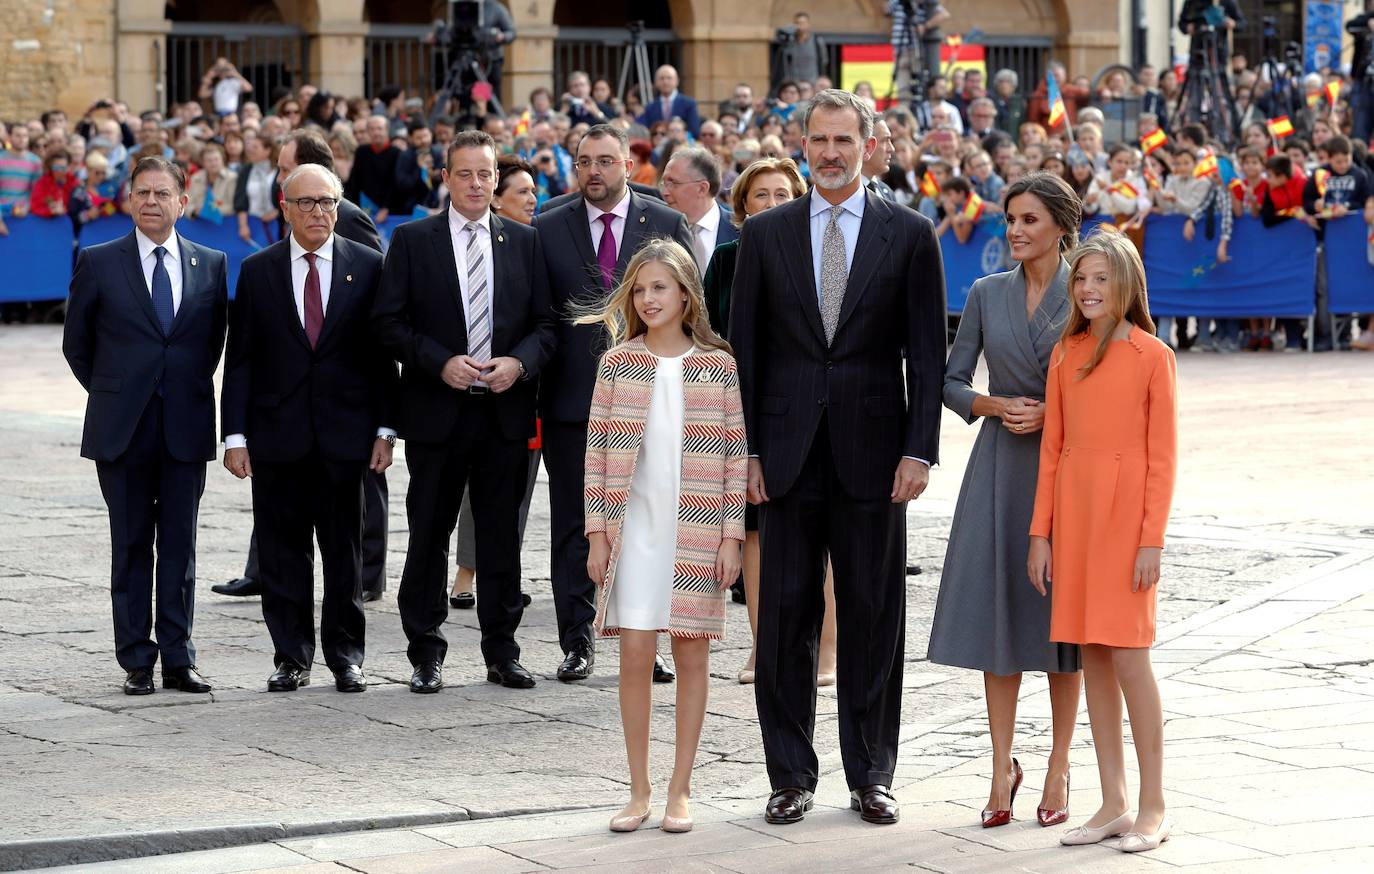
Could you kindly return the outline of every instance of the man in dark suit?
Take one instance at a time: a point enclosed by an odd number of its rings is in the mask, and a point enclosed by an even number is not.
[[[388,534],[389,492],[385,473],[369,469],[365,474],[362,546],[362,595],[364,602],[380,600],[386,588],[386,557]],[[334,172],[333,154],[326,141],[316,130],[302,129],[291,133],[279,147],[274,197],[278,202],[281,197],[281,185],[289,174],[301,165],[316,164]],[[361,244],[379,253],[382,249],[380,237],[370,215],[345,198],[336,207],[334,231],[336,236]],[[212,586],[211,590],[218,594],[237,596],[255,596],[261,593],[256,529],[251,535],[245,569],[242,577]],[[290,233],[283,213],[282,238]]]
[[[573,191],[551,198],[540,205],[538,212],[543,214],[583,196],[579,192]],[[662,192],[655,187],[633,182],[626,182],[629,190],[641,196],[661,203],[664,202]]]
[[[268,691],[291,691],[308,684],[314,657],[313,540],[318,537],[325,578],[319,638],[339,692],[362,692],[366,688],[362,670],[365,630],[360,581],[364,474],[369,469],[380,472],[391,464],[395,432],[388,427],[390,399],[396,384],[395,363],[370,334],[370,315],[381,273],[382,257],[370,248],[335,236],[334,218],[343,187],[332,171],[311,163],[294,170],[283,184],[281,207],[291,226],[291,236],[249,257],[242,263],[230,325],[222,410],[226,469],[239,478],[253,476],[253,509],[259,541],[263,615],[273,640],[275,670],[268,681]]]
[[[896,203],[895,193],[882,177],[888,173],[895,150],[892,133],[886,121],[879,117],[875,117],[873,132],[876,142],[876,146],[872,154],[864,161],[861,174],[864,178],[866,187],[874,193],[890,203]]]
[[[731,219],[731,214],[717,199],[721,185],[721,171],[718,161],[708,149],[698,146],[689,146],[675,152],[665,167],[661,182],[667,205],[683,214],[692,237],[691,250],[703,277],[717,245],[738,239],[738,231]]]
[[[639,123],[649,128],[658,121],[670,121],[674,118],[681,118],[694,139],[699,133],[701,121],[696,101],[692,98],[681,94],[678,90],[680,80],[677,70],[670,65],[663,65],[655,71],[654,85],[657,93],[650,99],[645,101],[644,110],[637,119]]]
[[[861,165],[876,147],[871,109],[850,93],[831,89],[818,93],[802,116],[814,187],[809,195],[752,217],[743,228],[730,315],[730,339],[737,356],[750,450],[749,499],[760,506],[761,565],[756,696],[772,792],[766,811],[769,823],[797,822],[811,805],[818,774],[813,737],[817,641],[824,609],[823,586],[827,553],[833,565],[838,634],[839,736],[852,807],[868,822],[895,823],[900,813],[889,789],[896,762],[904,649],[905,595],[904,591],[905,506],[926,488],[929,465],[937,461],[945,339],[945,294],[939,247],[930,222],[907,208],[889,204],[862,186]]]
[[[552,587],[564,659],[558,670],[559,680],[570,681],[588,678],[594,663],[591,630],[594,614],[595,585],[586,573],[588,546],[585,534],[583,492],[587,426],[598,359],[607,346],[603,329],[572,324],[574,307],[601,304],[619,281],[630,258],[651,237],[670,236],[690,250],[693,243],[682,215],[665,205],[630,192],[625,183],[633,164],[624,132],[608,124],[591,127],[579,144],[575,164],[581,194],[566,204],[536,216],[557,316],[557,350],[542,378],[539,395],[545,466],[549,476],[552,549]]]
[[[74,375],[89,393],[80,455],[95,460],[99,482],[110,514],[112,558],[111,588],[117,661],[127,673],[124,692],[135,696],[154,693],[153,666],[161,655],[163,687],[205,693],[212,688],[198,672],[191,635],[194,607],[196,529],[207,464],[216,454],[213,376],[224,346],[227,313],[226,256],[180,237],[173,228],[186,207],[185,177],[178,165],[159,157],[141,158],[130,175],[128,207],[137,228],[125,238],[82,250],[72,279],[62,347]],[[156,642],[151,638],[154,582],[157,590]]]
[[[529,468],[528,439],[535,436],[536,380],[554,351],[554,318],[540,240],[532,228],[494,216],[490,207],[497,180],[495,142],[483,131],[463,131],[450,144],[444,176],[452,204],[443,214],[402,225],[392,239],[373,316],[376,335],[403,365],[398,420],[411,478],[407,500],[410,540],[397,600],[414,671],[409,687],[420,694],[440,691],[447,643],[441,629],[448,612],[448,551],[465,486],[469,492],[476,533],[477,609],[488,680],[513,688],[532,688],[535,678],[520,665],[515,633],[522,616],[519,514]]]

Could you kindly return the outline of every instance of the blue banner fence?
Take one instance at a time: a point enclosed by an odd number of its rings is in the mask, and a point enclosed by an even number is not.
[[[1250,217],[1236,220],[1227,264],[1216,263],[1216,240],[1207,240],[1201,226],[1192,241],[1183,240],[1181,216],[1152,216],[1146,223],[1144,257],[1152,311],[1159,316],[1261,317],[1311,317],[1313,313],[1317,250],[1315,236],[1307,226],[1293,220],[1268,229]],[[117,215],[87,223],[75,239],[69,219],[9,218],[9,236],[0,236],[0,301],[55,301],[65,299],[71,278],[73,245],[88,246],[121,238],[133,229],[129,216]],[[1374,312],[1374,269],[1367,256],[1369,230],[1359,215],[1328,221],[1324,251],[1332,313]],[[1009,267],[1001,220],[985,220],[976,226],[968,242],[960,244],[949,231],[941,238],[950,314],[961,313],[974,280]],[[229,217],[218,225],[201,219],[182,219],[177,230],[197,243],[226,252],[229,257],[229,286],[232,294],[241,260],[269,243],[268,231],[258,219],[250,219],[252,242],[239,239],[237,222]],[[394,229],[412,217],[393,217],[379,227],[385,245]],[[1091,217],[1085,226],[1096,226],[1102,217]]]

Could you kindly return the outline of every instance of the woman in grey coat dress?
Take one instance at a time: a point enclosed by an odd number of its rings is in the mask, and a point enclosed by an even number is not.
[[[932,662],[983,671],[993,749],[993,777],[988,807],[981,813],[984,828],[1007,824],[1023,773],[1011,750],[1022,671],[1048,671],[1053,713],[1053,747],[1037,818],[1044,827],[1067,819],[1069,754],[1081,683],[1078,646],[1049,642],[1050,602],[1031,587],[1027,573],[1028,535],[1036,489],[1048,359],[1069,313],[1068,265],[1061,255],[1076,244],[1082,206],[1071,188],[1056,175],[1037,171],[1017,181],[1006,191],[1007,240],[1016,269],[978,279],[971,289],[945,371],[944,404],[971,423],[982,417],[982,425],[966,470],[952,524],[928,653]],[[980,353],[987,363],[989,395],[977,393],[971,384]]]

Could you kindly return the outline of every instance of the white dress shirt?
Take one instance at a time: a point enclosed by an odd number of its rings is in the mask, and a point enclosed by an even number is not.
[[[292,293],[295,307],[301,326],[305,327],[305,287],[310,265],[305,256],[308,252],[292,234],[289,239]],[[327,240],[313,252],[317,257],[315,265],[320,285],[322,317],[327,315],[330,300],[332,283],[332,268],[335,236],[331,234]],[[242,434],[225,435],[225,449],[246,448],[246,436]],[[377,430],[377,437],[395,436],[396,432],[392,429],[383,427]]]
[[[166,241],[161,244],[167,252],[162,261],[169,276],[171,286],[174,316],[180,309],[183,293],[182,265],[177,232],[173,230]],[[152,278],[157,259],[153,250],[159,245],[150,239],[140,230],[136,228],[135,235],[144,279],[151,299],[152,289]]]
[[[469,232],[465,229],[469,221],[451,205],[448,213],[451,241],[457,267],[465,324],[470,326],[471,318],[467,255]],[[492,236],[490,225],[490,212],[488,209],[478,221],[477,244],[482,254],[488,301],[488,318],[489,336],[494,336],[493,314],[495,310]]]
[[[705,214],[692,226],[691,230],[703,256],[698,265],[700,273],[704,277],[706,270],[716,246],[718,236],[721,211],[713,200]]]
[[[608,211],[616,217],[611,221],[612,231],[618,257],[623,239],[628,214],[630,199],[630,191],[627,186],[626,192],[619,203]],[[586,206],[593,251],[598,252],[603,231],[603,223],[599,220],[606,212],[586,201]]]

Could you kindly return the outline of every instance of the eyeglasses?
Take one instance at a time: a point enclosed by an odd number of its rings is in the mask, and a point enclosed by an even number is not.
[[[302,198],[286,199],[287,203],[294,204],[298,210],[308,214],[314,212],[317,206],[326,213],[334,213],[339,204],[339,200],[331,197],[322,198],[300,197]]]
[[[587,158],[580,158],[574,161],[574,166],[579,170],[585,171],[590,169],[594,164],[602,170],[607,170],[614,166],[622,163],[622,159],[607,157],[602,157],[594,160]]]
[[[707,182],[704,178],[700,179],[686,180],[676,180],[665,176],[660,180],[660,187],[663,189],[676,188],[701,182]]]

